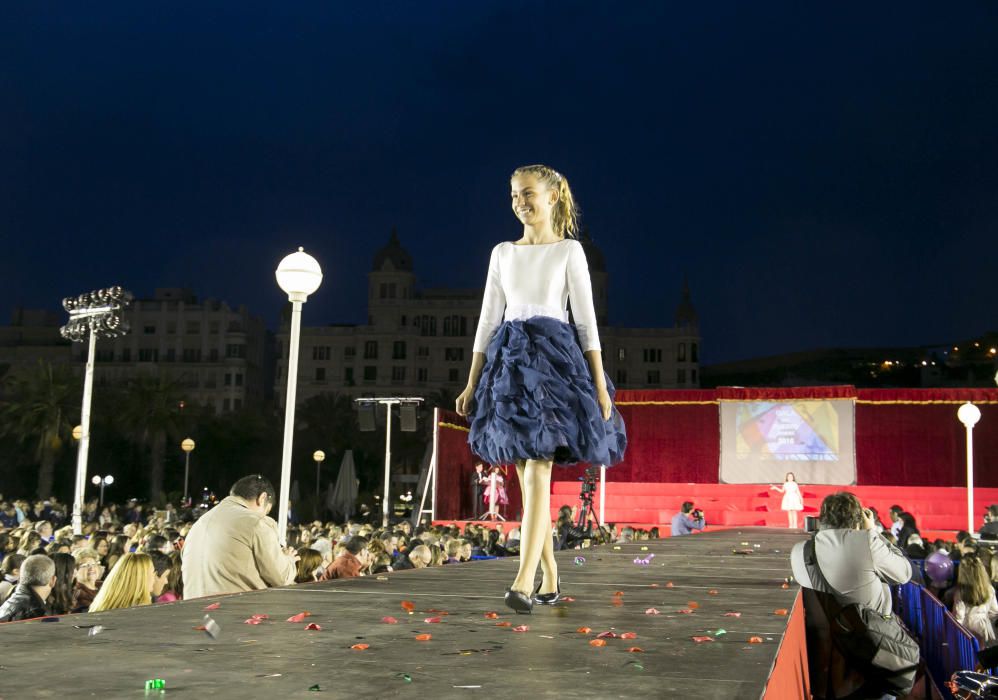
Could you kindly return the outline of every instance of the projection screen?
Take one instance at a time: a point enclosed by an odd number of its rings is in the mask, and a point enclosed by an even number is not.
[[[720,405],[720,483],[782,483],[787,472],[794,472],[797,480],[802,483],[851,485],[856,483],[854,403],[851,399],[817,400],[758,401],[722,401]]]

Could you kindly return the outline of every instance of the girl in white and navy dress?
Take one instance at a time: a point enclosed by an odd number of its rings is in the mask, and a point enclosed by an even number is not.
[[[561,596],[551,534],[550,485],[552,464],[592,463],[610,466],[621,461],[627,443],[623,421],[613,405],[614,388],[603,370],[589,271],[582,245],[572,238],[577,230],[577,209],[566,178],[550,167],[535,164],[517,169],[511,177],[512,210],[523,225],[523,236],[519,241],[499,243],[492,251],[468,384],[456,401],[457,412],[470,420],[469,442],[473,453],[494,464],[516,464],[523,497],[520,569],[506,596],[506,604],[520,613],[529,613],[535,603],[552,604]],[[534,578],[539,563],[544,576],[535,589]],[[567,303],[570,299],[575,325],[568,324]]]

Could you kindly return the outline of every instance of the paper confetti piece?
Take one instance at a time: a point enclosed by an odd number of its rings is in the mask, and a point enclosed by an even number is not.
[[[428,641],[432,639],[432,635],[427,633],[422,633],[424,634],[419,634],[415,636],[415,641]]]
[[[519,632],[521,633],[529,631],[529,626],[527,625],[520,625],[515,627],[511,630],[514,632]]]
[[[203,625],[199,625],[201,626],[196,626],[192,628],[193,630],[198,631],[206,631],[206,627]]]
[[[92,638],[96,636],[101,633],[104,629],[104,627],[100,625],[95,625],[88,630],[88,638]]]
[[[670,581],[666,583],[666,588],[672,588],[674,587],[674,583],[671,581]]]
[[[657,583],[653,583],[649,585],[652,588],[659,588],[659,584]]]
[[[714,638],[710,636],[692,636],[692,640],[696,643],[715,642]]]
[[[717,596],[719,593],[717,589],[710,589],[708,592],[709,595]]]
[[[688,607],[693,609],[697,609],[699,608],[699,604],[695,601],[688,601],[687,606]]]
[[[321,686],[318,684],[314,684],[307,689],[310,691],[317,691],[315,692],[321,691]]]
[[[266,620],[270,618],[270,616],[266,614],[253,614],[255,615],[251,615],[251,619],[253,619]]]
[[[613,593],[614,596],[619,597],[624,595],[624,592],[618,590]]]
[[[244,621],[244,624],[257,625],[261,624],[262,620],[261,620],[257,618],[249,618]]]
[[[395,678],[402,680],[410,684],[412,681],[410,674],[404,673],[396,673]]]
[[[287,622],[298,623],[302,622],[307,617],[311,616],[311,612],[305,611],[287,618]]]
[[[618,551],[622,549],[622,547],[618,545],[616,545],[612,548],[617,551]]]
[[[648,615],[656,615],[661,614],[659,610],[653,607],[654,608],[650,608],[646,609],[645,614]]]
[[[309,631],[321,631],[322,627],[316,623],[310,623],[305,626],[304,630]]]
[[[759,644],[763,643],[763,639],[761,637],[757,636],[753,636],[748,639],[748,643],[753,644]]]
[[[485,613],[485,618],[488,619],[497,619],[498,617],[498,613],[494,611],[490,611]]]
[[[781,588],[785,590],[790,588],[790,587],[789,583],[785,582],[781,585]]]
[[[511,627],[513,623],[506,621],[501,621],[496,623],[496,626],[501,627]]]
[[[204,611],[212,611],[216,610],[220,608],[220,603],[216,602],[216,603],[211,604],[203,608]]]
[[[366,650],[369,648],[369,644],[363,643],[359,643],[351,646],[350,649],[355,650]]]
[[[584,565],[586,562],[586,558],[582,556],[577,556],[574,560],[575,565],[580,566]]]
[[[648,551],[649,547],[647,546],[642,546],[641,549],[641,551]]]
[[[722,615],[728,617],[734,617],[736,618],[741,617],[742,612],[736,612],[732,611],[730,612],[726,612]]]
[[[727,634],[726,630],[722,628],[720,628],[715,632],[713,636],[718,637]]]
[[[584,626],[582,627],[577,628],[576,632],[580,634],[588,634],[592,632],[592,629]]]
[[[619,635],[621,639],[633,639],[637,638],[637,634],[633,632],[626,632]]]
[[[603,639],[594,639],[589,641],[589,645],[595,647],[602,647],[606,646],[606,641]]]
[[[398,619],[394,617],[390,616],[386,616],[381,619],[381,623],[392,624],[398,624]]]
[[[412,601],[404,600],[401,603],[402,610],[403,609],[411,614],[415,609],[415,605]]]
[[[615,632],[611,631],[607,631],[598,634],[597,639],[613,638],[617,638],[619,636]]]
[[[571,602],[575,602],[575,598],[571,596],[564,596],[560,598],[560,602],[565,602],[569,603]]]
[[[429,617],[424,619],[424,622],[428,624],[434,624],[443,622],[441,617]]]
[[[643,653],[643,649],[639,647],[633,646],[635,647],[630,647],[626,650],[631,653]]]
[[[779,616],[785,616],[789,613],[787,609],[780,608],[782,609],[776,609],[773,614]]]
[[[676,611],[677,613],[682,614],[693,614],[694,610],[687,608],[685,609],[681,609]]]

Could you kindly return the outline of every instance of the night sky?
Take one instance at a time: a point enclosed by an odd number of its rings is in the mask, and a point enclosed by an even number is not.
[[[3,3],[0,18],[0,316],[17,306],[57,308],[61,297],[116,283],[148,297],[156,286],[189,286],[199,294],[249,306],[275,328],[284,298],[272,276],[279,258],[301,245],[322,263],[326,280],[305,308],[304,323],[363,322],[370,260],[396,226],[423,286],[481,287],[491,246],[520,235],[508,205],[508,175],[517,164],[546,162],[567,175],[610,271],[610,318],[615,325],[670,326],[685,273],[700,315],[705,363],[823,347],[909,345],[965,339],[998,327],[995,290],[998,232],[998,7],[997,3],[476,2],[292,3],[215,2]]]

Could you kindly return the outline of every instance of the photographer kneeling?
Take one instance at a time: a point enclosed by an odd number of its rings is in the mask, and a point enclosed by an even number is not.
[[[702,510],[694,508],[694,503],[686,500],[681,507],[681,511],[674,516],[671,522],[671,536],[678,536],[689,535],[696,530],[703,530],[705,526],[704,514]]]
[[[892,615],[891,585],[906,583],[912,576],[911,564],[903,553],[877,532],[873,515],[852,493],[841,492],[826,496],[821,506],[818,530],[811,539],[794,545],[791,556],[793,574],[804,590],[811,688],[815,698],[880,698],[910,691],[918,660],[918,646]]]

